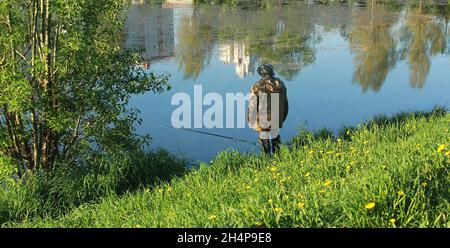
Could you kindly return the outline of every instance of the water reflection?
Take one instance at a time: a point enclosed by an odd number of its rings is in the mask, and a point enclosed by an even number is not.
[[[247,76],[254,74],[255,70],[255,61],[256,59],[254,55],[250,55],[249,50],[248,52],[249,47],[248,42],[244,41],[222,41],[219,45],[219,56],[220,60],[224,65],[233,64],[235,65],[235,71],[238,76],[242,79]]]
[[[152,62],[170,59],[170,58],[174,57],[175,52],[174,35],[174,20],[173,9],[167,8],[156,8],[148,5],[141,1],[136,1],[131,7],[128,13],[125,32],[127,38],[125,42],[125,47],[144,51],[142,55],[144,59],[143,66],[145,68],[149,68]]]
[[[288,85],[291,113],[281,132],[286,141],[298,133],[298,126],[314,129],[326,127],[336,131],[344,125],[355,125],[379,113],[390,114],[406,110],[426,110],[435,105],[448,105],[450,87],[448,75],[449,64],[449,5],[414,4],[409,1],[402,1],[408,4],[367,5],[363,7],[349,4],[316,5],[313,0],[310,5],[304,3],[293,5],[236,8],[232,7],[201,5],[193,7],[134,5],[130,11],[126,29],[127,35],[125,46],[145,49],[144,56],[154,71],[171,74],[172,91],[159,94],[147,94],[135,97],[131,105],[141,110],[144,122],[138,129],[141,134],[152,134],[154,147],[162,146],[176,153],[188,154],[188,157],[207,161],[214,157],[217,152],[231,148],[250,152],[254,148],[247,145],[161,127],[170,126],[171,114],[175,107],[171,105],[171,98],[175,93],[182,92],[193,96],[193,84],[203,84],[204,94],[213,92],[221,94],[232,92],[248,92],[249,85],[259,79],[255,68],[264,63],[274,64],[275,73]],[[255,133],[245,129],[215,129],[203,131],[254,141]]]
[[[344,38],[348,39],[350,50],[354,56],[354,65],[353,82],[359,84],[363,92],[368,90],[379,91],[389,73],[400,61],[407,61],[409,68],[411,88],[422,88],[430,71],[431,57],[441,54],[448,54],[449,24],[450,9],[448,5],[425,5],[420,2],[418,4],[402,5],[370,5],[364,8],[350,6],[318,7],[314,5],[297,5],[249,10],[220,7],[200,6],[195,8],[192,13],[181,17],[175,30],[173,9],[134,4],[130,10],[127,26],[128,37],[126,47],[137,47],[145,50],[144,56],[148,62],[175,57],[180,69],[184,74],[184,79],[197,78],[210,63],[213,54],[216,48],[223,64],[234,64],[236,73],[241,78],[253,75],[255,64],[271,63],[278,74],[290,82],[301,70],[315,61],[316,51],[315,45],[320,42],[324,33],[337,30]],[[178,33],[175,49],[174,32]]]
[[[391,27],[398,21],[396,15],[388,11],[384,8],[380,8],[372,7],[372,8],[361,11],[354,15],[352,19],[353,23],[349,36],[349,40],[351,51],[355,54],[354,59],[355,68],[353,75],[353,82],[358,83],[364,92],[369,89],[379,91],[388,74],[395,66],[398,60],[395,42],[391,32]]]
[[[354,22],[349,39],[352,51],[355,55],[355,62],[354,81],[361,85],[363,91],[370,89],[377,91],[381,88],[389,72],[401,61],[406,60],[409,67],[410,87],[415,88],[423,88],[430,70],[431,58],[439,54],[449,54],[448,45],[448,28],[450,8],[446,5],[434,5],[429,8],[425,8],[421,1],[418,5],[405,6],[399,14],[384,6],[372,6],[353,18]]]

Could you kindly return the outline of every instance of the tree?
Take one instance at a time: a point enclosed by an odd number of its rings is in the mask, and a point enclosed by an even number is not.
[[[83,161],[84,155],[91,151],[98,153],[114,152],[118,149],[135,149],[149,139],[138,137],[134,132],[133,124],[139,120],[136,110],[126,108],[131,95],[150,91],[159,92],[168,88],[167,77],[143,70],[137,66],[141,59],[138,53],[121,49],[118,43],[126,14],[127,0],[100,0],[96,1],[82,0],[71,1],[61,0],[1,0],[0,7],[0,147],[2,152],[21,161],[29,171],[41,168],[51,170],[56,162],[69,164]]]

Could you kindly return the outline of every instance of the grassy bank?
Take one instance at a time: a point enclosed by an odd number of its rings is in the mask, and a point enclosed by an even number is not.
[[[113,193],[102,195],[98,201],[79,204],[66,213],[46,216],[41,214],[29,219],[25,218],[4,222],[4,226],[77,227],[450,227],[450,115],[439,109],[429,113],[401,114],[391,118],[379,117],[369,123],[353,128],[344,129],[338,138],[325,131],[315,134],[303,132],[294,138],[290,147],[283,147],[280,154],[271,160],[257,155],[244,155],[237,152],[223,152],[210,165],[203,164],[199,168],[160,184],[147,184],[121,194]]]

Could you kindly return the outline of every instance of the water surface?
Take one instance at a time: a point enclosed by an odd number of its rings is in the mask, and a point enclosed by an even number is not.
[[[151,70],[171,75],[172,90],[158,95],[151,93],[134,97],[131,105],[140,109],[144,124],[136,128],[140,134],[149,134],[153,137],[152,147],[162,147],[193,160],[210,161],[220,150],[235,149],[245,152],[259,152],[258,146],[211,136],[170,128],[171,113],[177,107],[170,104],[173,93],[185,92],[193,96],[193,85],[202,84],[204,93],[217,92],[223,95],[230,92],[248,92],[252,84],[259,78],[255,69],[262,63],[274,64],[277,76],[284,80],[288,90],[290,112],[281,133],[283,141],[287,141],[297,133],[300,127],[311,129],[327,128],[336,131],[344,125],[356,125],[378,114],[391,114],[401,111],[428,110],[437,105],[449,106],[450,98],[450,25],[450,6],[425,4],[360,6],[342,5],[293,4],[266,8],[238,8],[211,6],[153,6],[142,4],[133,4],[129,12],[126,28],[125,46],[143,49],[146,61],[143,65]],[[258,135],[250,129],[215,129],[199,129],[199,130],[255,141]]]

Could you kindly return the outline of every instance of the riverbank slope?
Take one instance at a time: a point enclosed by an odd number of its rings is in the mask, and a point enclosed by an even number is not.
[[[153,187],[146,187],[120,195],[112,194],[102,198],[99,203],[83,204],[69,212],[56,218],[42,217],[16,222],[6,222],[6,226],[45,227],[450,227],[450,131],[450,115],[439,109],[429,113],[400,114],[390,118],[380,117],[357,127],[343,129],[340,136],[334,138],[326,131],[315,133],[303,132],[293,140],[290,147],[284,147],[275,158],[269,159],[256,155],[245,155],[238,152],[223,152],[209,165],[204,164],[196,169],[174,178],[169,182],[162,182]]]

